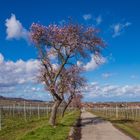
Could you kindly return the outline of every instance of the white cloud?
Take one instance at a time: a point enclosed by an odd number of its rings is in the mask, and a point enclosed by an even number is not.
[[[55,70],[56,70],[60,67],[59,66],[57,63],[53,63],[55,64],[52,64],[52,68]]]
[[[102,20],[102,16],[100,14],[99,16],[95,18],[96,23],[97,25],[101,24]]]
[[[127,27],[131,25],[133,23],[127,22],[124,24],[124,27]]]
[[[100,65],[104,64],[106,61],[107,60],[103,57],[96,57],[93,55],[91,55],[91,60],[85,65],[82,67],[87,71],[94,70],[95,69]]]
[[[132,24],[129,22],[127,22],[123,24],[122,23],[118,23],[111,26],[113,30],[113,34],[112,37],[116,37],[121,35],[121,34],[125,29],[126,28]]]
[[[108,78],[112,76],[114,74],[110,73],[103,73],[102,76],[104,78]]]
[[[4,60],[4,58],[2,54],[0,52],[0,64],[2,64]]]
[[[83,65],[84,64],[80,61],[77,61],[77,66],[79,67]]]
[[[90,20],[92,19],[96,25],[97,25],[101,24],[103,20],[101,15],[98,15],[96,18],[94,15],[94,17],[90,14],[85,14],[84,13],[83,18],[85,21]]]
[[[121,34],[121,30],[122,30],[121,24],[117,23],[119,24],[115,24],[113,27],[114,33],[113,32],[113,37],[119,36]]]
[[[19,20],[17,20],[15,15],[13,14],[10,15],[12,16],[8,19],[6,19],[5,27],[6,25],[7,29],[6,28],[7,37],[5,38],[10,39],[21,39],[22,38],[28,40],[29,34],[29,32],[24,28]]]
[[[40,66],[40,62],[37,60],[33,60],[31,59],[27,61],[19,60],[15,61],[17,62],[9,61],[4,61],[4,58],[1,53],[0,56],[1,56],[0,60],[2,57],[2,63],[0,63],[0,88],[5,87],[10,87],[22,84],[25,84],[29,82],[34,82],[38,73],[39,68]]]
[[[42,100],[46,101],[47,100],[51,100],[51,98],[49,94],[44,90],[44,87],[38,84],[23,84],[25,85],[21,85],[10,87],[4,87],[0,88],[0,94],[1,96],[10,97],[22,98],[31,99],[38,100]]]
[[[31,99],[49,100],[51,99],[48,95],[44,88],[44,85],[38,83],[37,81],[37,77],[39,73],[40,67],[41,65],[39,60],[34,59],[30,59],[26,61],[24,61],[20,59],[15,62],[13,61],[5,61],[3,56],[1,53],[0,55],[0,94],[2,96],[13,97],[17,97]],[[57,64],[53,64],[53,67],[54,69],[59,66]]]
[[[48,95],[43,86],[38,83],[37,82],[37,76],[39,73],[40,65],[40,61],[31,59],[27,61],[19,60],[15,61],[17,62],[11,61],[5,61],[3,56],[4,55],[0,54],[0,94],[1,96],[12,97],[24,98],[31,99],[49,100],[51,99]]]
[[[55,60],[57,58],[57,54],[55,53],[49,53],[47,54],[50,60]]]
[[[90,14],[84,14],[83,16],[84,20],[90,20],[92,17],[92,15]]]
[[[100,84],[96,82],[97,83],[93,84],[92,83],[83,88],[83,92],[85,95],[85,96],[87,99],[90,98],[92,99],[99,98],[102,100],[104,100],[106,98],[111,98],[115,99],[117,98],[123,100],[123,98],[126,99],[131,98],[129,99],[136,98],[134,99],[140,98],[140,85],[121,85],[123,86],[117,85],[113,85],[109,84],[101,85]]]

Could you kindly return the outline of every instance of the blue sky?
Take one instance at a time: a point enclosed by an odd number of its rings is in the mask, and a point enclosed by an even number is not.
[[[16,0],[12,1],[8,0],[2,0],[0,6],[1,11],[0,14],[0,95],[7,96],[28,98],[49,100],[50,96],[43,91],[43,87],[37,84],[34,79],[37,72],[38,61],[36,60],[37,56],[37,52],[27,38],[30,25],[35,22],[45,25],[52,23],[60,24],[70,17],[75,21],[85,25],[93,26],[101,30],[100,35],[107,44],[107,48],[103,52],[103,56],[104,60],[102,65],[96,66],[92,59],[87,67],[85,74],[88,80],[88,85],[84,91],[86,101],[139,101],[140,99],[140,26],[140,0],[130,0],[126,1],[118,0],[105,0],[107,1],[95,0],[78,1],[70,0],[67,1],[63,0],[55,1],[57,0],[29,0],[31,1],[23,0]],[[18,29],[13,25],[19,25]],[[18,30],[20,32],[14,32]]]

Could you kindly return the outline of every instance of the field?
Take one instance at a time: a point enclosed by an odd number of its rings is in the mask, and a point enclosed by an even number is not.
[[[21,101],[14,101],[8,100],[10,101],[4,101],[4,100],[0,102],[0,140],[41,140],[45,139],[49,140],[53,140],[57,138],[57,140],[64,140],[67,138],[71,127],[79,117],[80,113],[80,112],[72,108],[68,108],[66,114],[62,120],[61,114],[62,112],[62,106],[58,109],[58,113],[57,120],[58,124],[55,128],[51,126],[48,124],[48,120],[50,115],[52,105],[48,103],[42,102]]]
[[[51,109],[52,103],[42,102],[36,101],[30,102],[32,101],[13,101],[9,100],[9,101],[5,100],[7,101],[1,101],[0,104],[0,140],[46,140],[44,139],[51,140],[66,140],[68,137],[69,132],[71,127],[80,116],[80,111],[75,109],[71,107],[69,107],[63,119],[62,119],[61,115],[63,106],[60,106],[58,110],[57,123],[56,127],[53,127],[48,124],[48,120],[50,116]],[[105,106],[101,107],[95,107],[90,110],[92,113],[105,119],[111,121],[113,125],[128,135],[132,137],[137,140],[140,140],[140,108],[138,107],[118,107],[114,105],[115,106],[110,107]]]
[[[32,117],[30,120],[26,121],[23,120],[23,118],[16,117],[16,116],[13,118],[8,118],[6,119],[4,128],[0,131],[0,140],[41,140],[45,139],[49,140],[53,140],[57,138],[57,140],[64,140],[68,137],[68,133],[69,133],[71,127],[79,117],[80,113],[79,111],[70,111],[72,112],[67,112],[63,119],[58,115],[58,119],[57,121],[59,122],[55,128],[49,125],[48,123],[49,113],[47,118],[47,116],[39,117],[41,118],[36,117]]]
[[[137,140],[140,140],[140,108],[94,108],[91,112],[98,116],[103,118],[112,122],[113,125],[128,135],[132,137]]]

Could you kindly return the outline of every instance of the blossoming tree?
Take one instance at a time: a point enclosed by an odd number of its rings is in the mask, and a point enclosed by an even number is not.
[[[64,99],[63,93],[68,91],[67,90],[67,86],[61,86],[62,80],[66,71],[69,69],[74,69],[73,65],[77,65],[77,61],[82,60],[84,64],[89,57],[91,53],[94,54],[95,58],[97,57],[95,56],[100,56],[101,50],[104,46],[102,39],[97,36],[98,32],[97,30],[92,27],[87,27],[77,24],[69,23],[65,25],[61,26],[53,25],[45,26],[41,26],[43,25],[33,23],[31,27],[31,38],[33,42],[38,50],[39,58],[41,62],[42,66],[41,67],[41,78],[44,83],[46,88],[52,96],[54,101],[54,104],[52,108],[50,119],[49,121],[51,125],[55,125],[56,121],[56,116],[58,108],[61,103]]]

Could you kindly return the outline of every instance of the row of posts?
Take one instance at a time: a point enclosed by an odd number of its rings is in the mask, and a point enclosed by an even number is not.
[[[12,117],[15,117],[15,112],[17,108],[18,113],[21,113],[21,108],[22,110],[25,123],[27,121],[27,117],[28,113],[27,114],[27,109],[29,110],[29,114],[30,118],[32,116],[34,112],[33,111],[35,110],[39,120],[41,116],[41,111],[39,110],[43,110],[43,114],[47,114],[48,115],[51,110],[51,107],[45,106],[47,107],[42,107],[38,104],[36,107],[31,105],[31,104],[28,106],[27,107],[25,100],[23,106],[21,106],[13,104],[11,108],[11,106],[0,106],[0,131],[2,128],[2,122],[4,115],[1,113],[3,113],[3,109],[7,114],[6,110],[7,111],[9,112],[8,108],[9,110],[10,108],[10,115],[11,113],[10,117],[12,114]],[[62,113],[62,107],[60,107],[59,110],[60,113]],[[71,109],[73,110],[72,108],[68,108],[68,111],[71,111]]]
[[[4,116],[2,114],[4,109],[6,112],[8,108],[9,110],[10,108],[10,115],[12,112],[12,116],[15,117],[15,111],[17,108],[14,103],[11,108],[11,106],[0,106],[0,131],[2,128],[2,121]],[[21,110],[20,109],[24,110],[23,111],[24,121],[27,121],[27,109],[26,103],[24,100],[24,103],[22,107],[18,105],[18,109],[19,113]],[[40,119],[40,114],[41,116],[40,111],[40,106],[39,103],[36,110],[37,112],[38,119]],[[29,114],[31,118],[32,115],[32,109],[36,108],[30,104],[30,106],[28,108],[30,110]],[[45,113],[46,111],[47,116],[50,110],[50,107],[46,106],[48,107],[43,107],[44,111]]]
[[[92,109],[96,112],[97,112],[101,113],[103,116],[110,117],[115,116],[116,119],[120,118],[124,117],[123,118],[127,119],[131,119],[135,120],[140,119],[140,108],[127,108],[129,107],[125,108],[118,108],[117,106],[114,108],[96,108]]]

